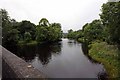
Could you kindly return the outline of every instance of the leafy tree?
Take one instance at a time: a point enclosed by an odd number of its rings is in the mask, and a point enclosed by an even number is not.
[[[10,34],[8,36],[10,37],[6,40],[12,41],[16,41],[17,42],[19,38],[18,33],[20,32],[16,29],[13,29],[7,32]]]
[[[27,20],[20,22],[18,26],[17,27],[20,32],[19,37],[20,35],[20,40],[23,40],[24,38],[24,36],[25,32],[29,32],[31,34],[31,38],[34,40],[35,39],[36,25],[32,23],[29,21],[25,21]]]
[[[18,38],[18,33],[17,29],[13,28],[13,24],[12,19],[10,19],[9,15],[8,17],[8,13],[5,9],[1,9],[0,12],[2,16],[2,45],[5,46],[9,44],[7,43],[16,43]]]
[[[62,38],[62,34],[61,25],[60,23],[52,23],[51,26],[52,30],[50,31],[54,31],[50,34],[54,35],[54,38],[56,38],[52,41],[60,40]]]
[[[78,38],[83,38],[84,37],[83,30],[80,30],[76,31],[76,38],[78,41]]]
[[[103,25],[102,25],[100,20],[94,20],[92,23],[88,24],[84,27],[84,37],[86,41],[90,42],[96,40],[103,40],[103,35],[104,37],[103,32]]]
[[[72,39],[73,39],[74,33],[75,32],[71,29],[69,30],[68,31],[67,38]]]
[[[72,33],[74,31],[71,29],[67,31],[69,32],[67,33]]]
[[[105,30],[107,34],[106,40],[110,43],[115,43],[120,44],[120,2],[109,2],[105,4],[103,4],[102,9],[102,14],[100,15],[102,22],[105,27]]]
[[[40,26],[49,26],[49,22],[46,18],[42,18],[39,23]]]
[[[61,24],[59,23],[54,23],[50,24],[48,20],[46,18],[42,18],[37,26],[29,21],[23,20],[25,21],[19,22],[18,22],[14,19],[10,19],[10,17],[8,15],[7,11],[3,9],[0,10],[0,11],[2,14],[1,13],[2,17],[2,25],[3,23],[2,28],[3,33],[2,36],[4,38],[2,38],[4,45],[7,44],[5,45],[9,44],[7,45],[11,44],[9,45],[25,42],[23,41],[28,42],[32,40],[36,40],[38,42],[52,42],[60,40],[62,36]]]
[[[39,25],[37,25],[36,30],[37,30],[36,33],[36,40],[39,42],[46,42],[47,41],[47,37],[48,33],[49,22],[46,18],[42,18],[39,23]]]
[[[82,30],[84,31],[85,27],[89,25],[89,23],[87,23],[83,26]]]
[[[62,24],[56,23],[52,23],[50,24],[48,20],[43,18],[42,18],[39,23],[39,25],[37,25],[36,30],[37,30],[36,33],[36,40],[39,42],[51,42],[60,40],[62,36],[61,25]]]
[[[70,30],[68,30],[67,38],[72,39],[74,39],[79,40],[77,39],[83,37],[83,33],[82,30],[73,31],[71,28]]]
[[[10,27],[10,18],[9,19],[8,12],[5,9],[1,9],[0,12],[2,14],[2,45],[5,45],[5,43],[7,38],[8,30],[10,30],[10,28],[9,28]],[[9,27],[8,27],[9,26]]]
[[[31,34],[29,32],[25,32],[24,34],[24,38],[25,42],[30,42],[31,40]]]
[[[11,29],[13,30],[9,30],[7,36],[6,37],[5,44],[8,45],[16,45],[18,41],[19,37],[19,35],[18,37],[19,31],[16,29]]]
[[[45,27],[38,25],[36,28],[36,40],[39,42],[43,42],[44,40],[44,42],[48,39],[46,38],[47,36],[47,29]]]

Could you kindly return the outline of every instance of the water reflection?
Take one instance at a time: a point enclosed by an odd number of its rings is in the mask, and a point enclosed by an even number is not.
[[[94,60],[90,57],[88,55],[88,48],[86,44],[82,44],[77,42],[73,40],[63,39],[63,41],[54,43],[39,45],[35,45],[27,46],[15,47],[18,49],[13,52],[16,54],[16,55],[22,58],[33,65],[33,66],[41,71],[51,78],[94,78],[105,77],[103,76],[105,72],[103,65],[99,64]],[[13,49],[15,49],[14,47]]]
[[[34,45],[29,46],[25,45],[23,46],[19,46],[17,51],[17,55],[22,58],[26,61],[29,62],[33,59],[34,59],[34,58],[36,55],[36,46]]]
[[[69,47],[73,47],[75,45],[81,44],[74,40],[68,40],[68,42],[67,43]]]
[[[61,53],[61,43],[60,42],[58,43],[51,44],[53,43],[49,44],[39,45],[33,45],[29,46],[25,45],[24,46],[20,46],[17,48],[17,52],[15,52],[16,55],[24,59],[25,61],[30,62],[32,61],[30,60],[32,60],[37,57],[38,57],[38,58],[41,62],[44,66],[45,65],[48,64],[52,56],[52,55],[56,55],[54,56],[62,54]]]

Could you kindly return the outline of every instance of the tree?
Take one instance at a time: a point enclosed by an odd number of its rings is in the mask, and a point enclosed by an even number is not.
[[[59,23],[52,23],[51,26],[52,30],[53,28],[52,32],[53,30],[52,35],[54,35],[54,37],[53,41],[61,40],[62,36],[61,24]]]
[[[7,43],[8,39],[8,35],[9,35],[8,31],[12,30],[12,25],[10,21],[11,20],[9,16],[8,17],[8,13],[5,9],[1,9],[0,12],[2,16],[2,44],[4,47]]]
[[[37,25],[36,30],[36,40],[39,42],[45,42],[49,39],[47,39],[48,33],[49,22],[46,18],[42,18],[39,23],[39,25]]]
[[[52,23],[50,24],[48,20],[43,18],[42,18],[39,23],[39,25],[37,25],[36,30],[37,30],[36,33],[36,40],[39,42],[51,42],[60,40],[62,36],[61,24],[59,23]]]
[[[18,41],[19,37],[19,35],[18,37],[19,31],[16,29],[11,29],[13,30],[9,30],[7,36],[6,35],[6,39],[5,43],[8,45],[16,45]]]
[[[48,39],[46,38],[48,33],[46,32],[48,32],[46,28],[42,26],[38,25],[36,28],[36,40],[39,42],[44,42]]]
[[[85,27],[89,25],[89,23],[87,23],[83,26],[82,30],[84,31]]]
[[[72,39],[73,39],[74,33],[75,32],[71,29],[69,30],[68,31],[67,38]]]
[[[87,24],[84,28],[84,37],[86,41],[90,42],[96,40],[103,40],[103,35],[104,37],[103,32],[103,25],[102,25],[100,20],[95,20],[91,23]]]
[[[67,31],[69,32],[67,33],[70,33],[74,31],[71,29]]]
[[[36,25],[34,24],[29,21],[23,20],[25,21],[20,22],[18,26],[17,27],[20,32],[19,37],[20,35],[20,40],[23,40],[24,38],[24,36],[25,32],[29,32],[31,35],[31,39],[34,40],[35,38],[36,29]]]
[[[49,26],[49,22],[46,18],[42,18],[39,23],[40,26]]]
[[[29,32],[25,32],[24,34],[24,38],[25,42],[30,42],[31,40],[31,34]]]
[[[71,28],[70,30],[68,30],[67,38],[72,39],[76,39],[77,41],[79,37],[80,38],[83,36],[82,31],[82,30],[73,31]]]
[[[21,22],[18,22],[14,19],[10,19],[10,17],[8,15],[7,11],[2,9],[1,11],[0,9],[0,13],[3,13],[1,14],[2,16],[2,25],[3,23],[2,28],[3,33],[2,35],[3,39],[2,37],[3,43],[5,45],[9,44],[12,45],[13,43],[17,44],[17,43],[28,42],[32,40],[37,40],[39,42],[51,42],[60,40],[62,36],[61,24],[59,23],[54,23],[50,24],[48,20],[46,18],[42,18],[37,26],[29,21],[25,20]]]
[[[76,33],[76,38],[78,41],[78,38],[83,38],[84,37],[83,32],[83,30],[78,30]]]
[[[105,27],[105,29],[107,37],[106,38],[107,42],[111,43],[115,43],[120,44],[120,2],[109,2],[105,4],[103,4],[102,9],[102,14],[100,14],[101,19],[103,24]]]

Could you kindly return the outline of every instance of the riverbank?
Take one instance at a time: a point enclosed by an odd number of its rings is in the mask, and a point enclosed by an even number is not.
[[[35,45],[39,43],[37,41],[33,41],[33,40],[29,42],[21,41],[18,42],[18,45]]]
[[[46,41],[38,42],[34,40],[32,40],[28,42],[23,41],[19,41],[18,44],[20,46],[25,45],[29,45],[27,46],[32,45],[42,44],[53,43],[58,42],[63,40],[61,39],[58,40],[54,41]]]
[[[119,73],[120,68],[119,70],[120,66],[120,63],[118,59],[119,56],[118,55],[120,54],[120,50],[118,49],[116,45],[109,45],[105,42],[94,42],[88,46],[91,48],[89,50],[89,54],[88,52],[89,56],[90,56],[94,59],[102,63],[105,67],[108,74],[108,77],[113,78],[120,77],[118,71]]]

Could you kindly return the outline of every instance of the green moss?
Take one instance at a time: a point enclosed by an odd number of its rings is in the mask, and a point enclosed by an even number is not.
[[[119,70],[120,66],[120,62],[118,58],[119,57],[118,54],[120,54],[120,52],[116,45],[109,45],[105,42],[92,42],[94,43],[90,44],[90,48],[91,47],[89,51],[89,55],[94,59],[102,63],[103,63],[103,64],[105,67],[110,78],[111,77],[113,78],[120,77],[118,73],[120,69]]]

